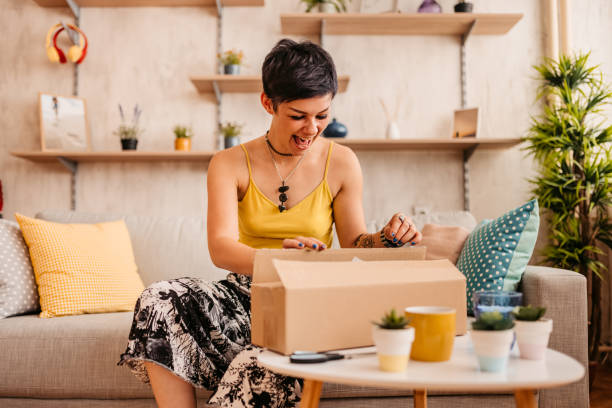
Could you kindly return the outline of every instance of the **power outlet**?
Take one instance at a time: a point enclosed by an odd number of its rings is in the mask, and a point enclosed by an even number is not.
[[[426,206],[415,206],[417,205],[413,206],[413,211],[415,215],[426,215],[430,213],[430,208]]]

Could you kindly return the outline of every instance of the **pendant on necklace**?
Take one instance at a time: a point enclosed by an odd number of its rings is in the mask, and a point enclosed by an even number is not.
[[[285,192],[289,190],[289,186],[285,185],[284,180],[282,184],[278,189],[279,193],[279,200],[281,203],[278,207],[281,213],[287,209],[285,205],[284,205],[288,198]]]

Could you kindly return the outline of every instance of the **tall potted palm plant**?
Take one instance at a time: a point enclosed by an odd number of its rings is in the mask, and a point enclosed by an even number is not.
[[[612,92],[596,66],[587,66],[589,54],[573,56],[562,56],[557,60],[548,59],[541,65],[535,67],[542,81],[538,98],[549,97],[549,103],[541,116],[533,118],[529,133],[523,140],[529,144],[526,148],[539,165],[539,175],[530,181],[534,184],[533,190],[550,223],[549,241],[543,252],[547,262],[551,265],[579,272],[587,278],[589,322],[588,332],[589,360],[594,368],[598,359],[602,325],[601,316],[601,283],[607,273],[607,267],[597,259],[605,247],[612,248],[612,224],[608,214],[609,207],[612,203],[612,127],[606,124],[600,109],[611,102]]]

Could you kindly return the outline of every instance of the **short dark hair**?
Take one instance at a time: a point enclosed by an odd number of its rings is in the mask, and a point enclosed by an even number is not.
[[[262,77],[264,93],[271,99],[275,110],[279,103],[325,95],[331,93],[333,98],[337,92],[337,76],[334,63],[330,55],[322,47],[309,41],[305,41],[298,43],[289,39],[281,39],[267,55],[262,66]]]

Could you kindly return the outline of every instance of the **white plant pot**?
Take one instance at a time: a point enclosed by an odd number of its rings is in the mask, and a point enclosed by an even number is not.
[[[400,133],[399,128],[396,122],[389,122],[387,126],[386,133],[386,138],[388,139],[392,139],[397,140],[395,139],[400,139]]]
[[[516,336],[521,358],[533,360],[543,360],[545,357],[550,335],[553,327],[553,320],[544,318],[537,321],[523,321],[515,320],[515,325],[514,329]]]
[[[481,371],[499,372],[505,370],[510,351],[510,347],[513,341],[514,333],[512,329],[508,330],[497,331],[481,330],[472,330],[469,332],[478,360],[479,366]]]
[[[383,329],[373,324],[372,333],[374,342],[376,346],[379,362],[379,366],[382,371],[397,372],[404,371],[407,366],[411,350],[412,344],[414,340],[414,328],[410,327],[403,329]]]
[[[336,9],[334,5],[330,3],[320,3],[318,6],[318,8],[319,12],[324,13],[336,13]]]

